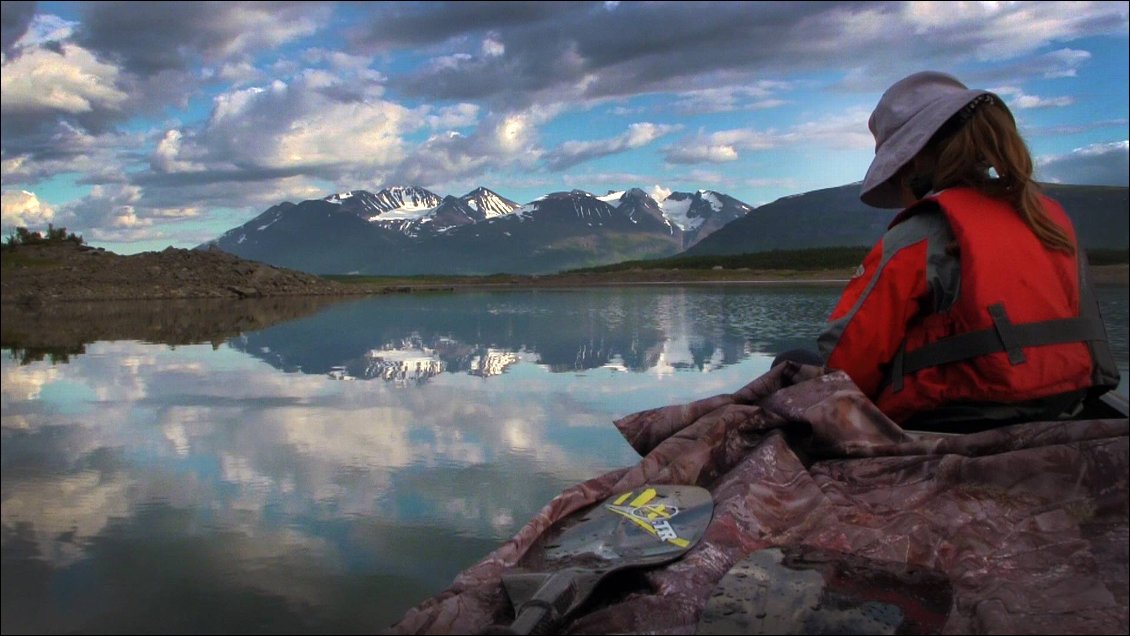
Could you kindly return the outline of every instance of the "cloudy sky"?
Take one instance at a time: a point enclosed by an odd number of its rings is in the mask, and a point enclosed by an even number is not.
[[[1071,183],[1128,185],[1128,2],[853,2],[725,3],[535,2],[316,3],[6,2],[2,2],[2,154],[3,228],[61,226],[120,253],[197,245],[281,202],[318,198],[343,190],[415,185],[458,196],[482,184],[522,204],[551,191],[577,188],[600,194],[636,186],[654,193],[716,189],[756,206],[800,192],[860,181],[874,151],[866,120],[885,87],[911,72],[928,69],[950,72],[971,86],[997,91],[1012,106],[1039,164],[1038,179]]]

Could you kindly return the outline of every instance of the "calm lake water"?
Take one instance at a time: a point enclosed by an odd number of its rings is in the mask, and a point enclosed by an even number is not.
[[[386,628],[411,607],[449,586],[454,576],[508,539],[553,496],[568,486],[639,460],[611,423],[635,411],[734,391],[766,371],[775,352],[812,345],[840,291],[837,287],[734,287],[640,288],[386,296],[339,303],[309,316],[206,344],[147,344],[144,338],[91,342],[54,359],[13,346],[2,360],[2,632],[225,633],[374,633]],[[1125,287],[1099,289],[1126,390],[1128,297]]]

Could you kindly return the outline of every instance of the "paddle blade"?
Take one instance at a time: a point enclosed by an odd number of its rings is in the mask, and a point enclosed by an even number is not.
[[[509,628],[497,628],[492,633],[526,634],[546,632],[580,606],[604,576],[621,569],[656,565],[677,559],[696,544],[705,532],[713,514],[713,501],[709,491],[699,487],[656,485],[618,494],[592,507],[576,520],[570,520],[548,533],[542,544],[542,550],[535,550],[522,569],[503,575],[503,585],[516,611],[516,618]]]
[[[549,570],[562,566],[603,561],[615,569],[661,563],[677,557],[695,545],[704,533],[712,517],[713,503],[710,493],[702,488],[690,486],[655,485],[617,494],[591,509],[574,525],[565,528],[545,544],[545,564]]]

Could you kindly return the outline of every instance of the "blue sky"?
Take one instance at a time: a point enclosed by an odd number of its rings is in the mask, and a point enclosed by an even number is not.
[[[596,193],[639,187],[654,194],[711,188],[757,206],[784,196],[860,181],[874,151],[866,120],[885,87],[908,74],[926,69],[950,72],[972,87],[994,89],[1013,108],[1045,182],[1128,185],[1128,2],[946,2],[632,3],[628,2],[220,3],[6,2],[2,3],[2,173],[4,234],[20,224],[38,229],[51,222],[119,253],[198,245],[280,203],[321,197],[344,190],[416,185],[456,197],[482,185],[522,204],[551,191],[576,188]]]

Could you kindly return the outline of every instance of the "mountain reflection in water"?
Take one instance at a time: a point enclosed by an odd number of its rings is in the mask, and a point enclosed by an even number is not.
[[[657,292],[650,289],[543,290],[501,293],[493,292],[381,297],[340,304],[316,315],[241,336],[230,344],[283,370],[327,374],[338,379],[380,379],[401,383],[421,382],[442,373],[463,373],[485,377],[499,374],[523,358],[558,372],[574,372],[605,367],[624,371],[668,373],[680,368],[704,371],[738,362],[755,353],[771,354],[794,347],[814,347],[814,339],[839,292],[835,289],[815,287],[802,289],[762,289],[756,296],[737,289],[715,288]]]

